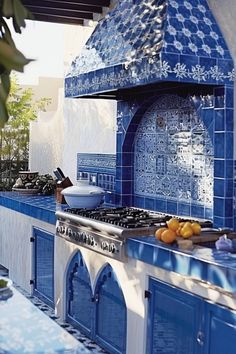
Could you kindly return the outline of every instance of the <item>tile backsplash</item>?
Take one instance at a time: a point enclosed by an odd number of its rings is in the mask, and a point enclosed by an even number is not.
[[[105,196],[105,200],[107,203],[114,204],[115,202],[115,185],[116,163],[116,155],[112,154],[103,154],[81,153],[77,153],[77,179],[79,179],[81,174],[87,174],[91,184],[94,184],[109,192]]]
[[[213,181],[214,151],[212,140],[208,132],[190,100],[171,95],[165,95],[157,100],[145,113],[137,129],[134,141],[134,195],[140,196],[151,197],[177,203],[180,202],[199,205],[213,209]]]

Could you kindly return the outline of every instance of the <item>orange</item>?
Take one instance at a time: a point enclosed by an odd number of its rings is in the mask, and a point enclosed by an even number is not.
[[[191,227],[193,231],[194,235],[199,235],[201,232],[201,227],[199,223],[195,222],[194,221],[191,225]]]
[[[187,221],[185,222],[184,223],[183,227],[191,227],[191,222]]]
[[[162,227],[158,229],[155,233],[155,237],[159,240],[161,240],[161,236],[163,232],[167,230],[167,228],[166,227]]]
[[[168,244],[173,243],[176,239],[177,235],[176,234],[173,230],[169,229],[165,230],[161,235],[161,241],[162,241]]]
[[[192,236],[193,235],[193,231],[191,227],[192,226],[186,225],[186,226],[184,225],[181,230],[180,233],[180,235],[184,238],[188,238]]]
[[[171,218],[168,222],[167,220],[167,224],[168,228],[174,231],[175,231],[179,228],[180,224],[179,226],[179,220],[175,218]]]
[[[181,231],[182,227],[180,225],[179,227],[176,231],[176,235],[179,236],[181,235]]]

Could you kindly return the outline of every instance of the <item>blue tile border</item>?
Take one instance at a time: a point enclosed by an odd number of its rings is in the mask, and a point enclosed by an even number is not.
[[[64,209],[68,205],[63,205],[56,203],[55,196],[28,196],[22,195],[16,192],[0,192],[0,206],[2,206],[34,218],[54,225],[56,224],[56,219],[55,214],[56,210]]]
[[[175,272],[179,274],[204,280],[212,284],[223,288],[228,291],[232,292],[236,292],[236,255],[227,252],[214,250],[202,247],[198,247],[192,251],[183,251],[172,245],[171,246],[165,245],[158,241],[152,236],[143,236],[145,237],[133,238],[129,238],[127,241],[127,256],[166,270]]]

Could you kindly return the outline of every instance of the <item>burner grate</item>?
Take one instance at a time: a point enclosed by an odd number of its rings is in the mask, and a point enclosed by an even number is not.
[[[164,223],[171,218],[171,216],[149,212],[145,210],[125,207],[120,207],[118,208],[108,208],[86,209],[75,209],[71,208],[64,210],[66,212],[80,216],[95,220],[100,221],[125,228],[140,228],[153,226],[157,225],[159,226]]]

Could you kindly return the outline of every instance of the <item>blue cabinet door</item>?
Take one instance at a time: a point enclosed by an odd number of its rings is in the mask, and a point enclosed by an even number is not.
[[[93,314],[92,291],[89,274],[86,265],[80,252],[77,252],[74,256],[70,263],[67,274],[67,292],[66,290],[67,298],[67,312],[67,320],[78,328],[87,335],[91,337],[92,324],[93,318]]]
[[[232,311],[226,308],[207,302],[205,304],[205,310],[206,322],[205,331],[206,337],[205,350],[204,354],[223,354],[221,353],[230,354],[236,354],[236,311]]]
[[[107,265],[101,273],[98,279],[95,291],[95,302],[96,306],[95,315],[95,341],[111,354],[122,354],[126,353],[126,339],[127,323],[126,306],[123,294],[116,277],[110,265]]]
[[[42,300],[50,306],[54,308],[54,235],[50,233],[43,230],[37,228],[33,228],[34,244],[34,258],[35,262],[34,267],[34,275],[35,279],[34,284],[34,289],[33,293]]]
[[[153,278],[150,278],[149,285],[150,296],[149,300],[148,313],[147,340],[147,354],[194,354],[201,353],[202,349],[200,345],[197,344],[197,337],[202,330],[201,314],[202,312],[202,300],[198,297],[157,280]]]

